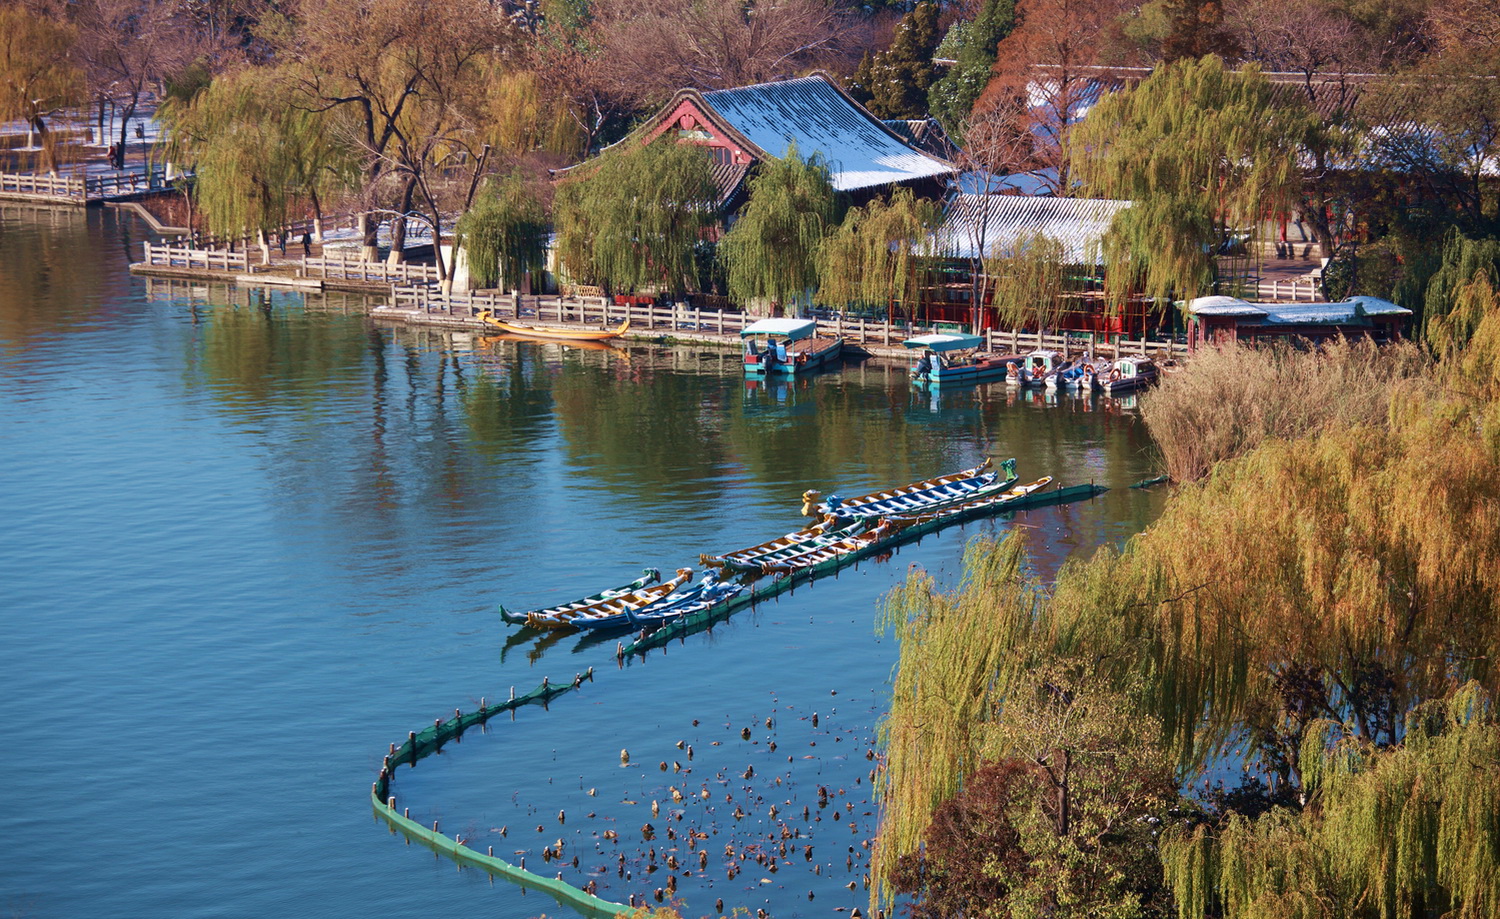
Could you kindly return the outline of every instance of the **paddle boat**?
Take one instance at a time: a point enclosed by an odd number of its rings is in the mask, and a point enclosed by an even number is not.
[[[1118,358],[1106,367],[1097,368],[1092,378],[1094,388],[1111,394],[1129,392],[1154,383],[1160,377],[1160,371],[1152,359],[1144,355],[1132,355]]]
[[[985,340],[982,336],[952,333],[934,333],[906,339],[902,344],[909,349],[920,349],[922,353],[911,371],[911,378],[916,383],[934,387],[975,382],[990,379],[998,379],[1006,375],[1011,358],[982,353],[979,349],[985,347]]]
[[[811,371],[835,363],[840,359],[843,343],[842,337],[826,338],[816,336],[816,322],[811,319],[777,318],[759,320],[746,327],[740,333],[745,342],[743,361],[745,373],[751,375],[794,375]]]
[[[1082,361],[1078,361],[1058,369],[1047,375],[1043,379],[1044,387],[1049,390],[1079,390],[1091,386],[1088,369],[1089,365]]]
[[[1006,379],[1008,384],[1024,387],[1043,387],[1046,376],[1066,364],[1061,352],[1047,349],[1038,349],[1011,361],[1010,367]]]
[[[603,341],[621,337],[628,329],[631,321],[627,318],[618,326],[612,329],[589,329],[555,326],[534,326],[515,323],[495,318],[491,310],[482,310],[477,314],[480,319],[500,329],[506,333],[533,339],[570,342],[591,341]]]

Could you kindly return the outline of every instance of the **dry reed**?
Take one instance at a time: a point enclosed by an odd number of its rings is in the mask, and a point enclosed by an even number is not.
[[[1405,381],[1430,373],[1433,366],[1418,347],[1406,342],[1379,348],[1367,341],[1339,341],[1313,352],[1290,347],[1209,349],[1196,356],[1183,372],[1168,375],[1158,389],[1141,399],[1141,413],[1163,456],[1168,474],[1179,483],[1206,477],[1216,463],[1245,454],[1269,438],[1291,439],[1339,427],[1385,423],[1392,393]]]

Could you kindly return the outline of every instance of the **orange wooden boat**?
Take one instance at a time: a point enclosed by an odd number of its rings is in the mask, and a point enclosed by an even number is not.
[[[494,317],[491,311],[483,310],[477,316],[483,320],[507,333],[534,339],[558,341],[602,341],[617,338],[628,330],[630,323],[628,318],[616,328],[597,330],[544,326],[530,326],[508,322]]]

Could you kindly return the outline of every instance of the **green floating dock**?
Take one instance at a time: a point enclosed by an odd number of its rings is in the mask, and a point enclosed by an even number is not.
[[[374,813],[402,835],[452,859],[459,864],[475,867],[519,885],[551,896],[560,904],[593,919],[606,919],[634,911],[629,906],[604,900],[557,878],[542,877],[495,856],[491,846],[485,854],[471,849],[460,839],[442,834],[435,823],[430,829],[412,821],[404,808],[398,811],[396,800],[390,793],[390,782],[397,767],[403,764],[415,765],[420,760],[439,751],[446,742],[459,742],[467,729],[482,725],[495,716],[531,704],[545,705],[557,696],[576,690],[585,679],[593,679],[591,667],[586,674],[576,676],[571,683],[553,685],[546,678],[541,685],[529,692],[494,705],[481,704],[480,709],[467,713],[458,712],[446,721],[439,720],[419,732],[409,732],[407,740],[399,745],[393,744],[372,787],[371,798]]]

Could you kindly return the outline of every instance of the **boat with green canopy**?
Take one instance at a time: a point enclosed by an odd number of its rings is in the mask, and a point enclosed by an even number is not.
[[[1004,356],[985,353],[986,342],[983,336],[958,333],[931,333],[907,339],[902,343],[906,348],[922,351],[911,371],[911,378],[915,384],[936,387],[1005,378],[1010,362],[1020,359],[1015,355]]]
[[[843,337],[818,337],[815,319],[775,318],[760,320],[744,328],[740,334],[745,343],[743,363],[745,373],[752,376],[795,375],[811,371],[837,362],[842,355]]]

